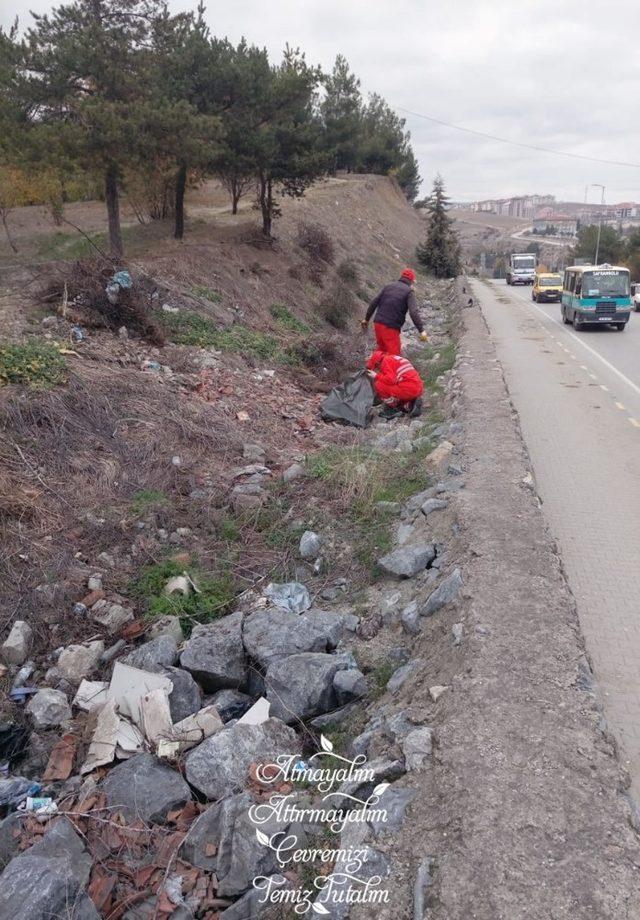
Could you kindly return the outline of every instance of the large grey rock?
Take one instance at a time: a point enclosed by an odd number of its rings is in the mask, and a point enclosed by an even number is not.
[[[251,443],[245,443],[243,446],[243,457],[247,462],[265,465],[266,453],[265,449],[262,445]]]
[[[245,685],[247,678],[247,664],[243,648],[242,629],[243,613],[236,612],[211,623],[196,626],[180,658],[180,665],[191,673],[207,693],[224,688],[237,688]]]
[[[291,723],[327,712],[337,707],[337,700],[333,682],[336,672],[348,666],[345,660],[340,656],[312,652],[293,655],[270,665],[266,675],[267,698],[271,704],[271,714],[286,722]]]
[[[294,731],[277,719],[271,718],[259,725],[236,724],[213,735],[189,753],[186,758],[186,778],[193,787],[210,799],[218,799],[244,788],[249,767],[254,762],[269,762],[280,754],[297,754],[300,749],[300,743]]]
[[[343,621],[339,615],[323,611],[309,611],[305,614],[298,615],[279,608],[260,609],[246,617],[243,626],[243,639],[246,652],[262,666],[267,667],[272,661],[301,652],[321,652],[335,648],[342,637],[343,629]]]
[[[429,498],[421,507],[422,513],[426,516],[436,511],[445,509],[448,503],[443,499]]]
[[[33,636],[33,632],[27,621],[17,620],[14,623],[8,636],[0,648],[0,657],[7,665],[22,665],[27,659],[31,646]]]
[[[182,805],[191,799],[191,792],[188,785],[177,771],[160,762],[152,754],[139,754],[119,764],[109,772],[102,785],[110,809],[122,812],[127,820],[134,821],[140,818],[143,822],[162,823],[168,812]]]
[[[404,505],[408,513],[417,513],[421,507],[429,498],[433,496],[433,489],[429,488],[418,493],[410,497]]]
[[[73,644],[65,648],[60,655],[56,664],[57,670],[62,677],[70,682],[79,684],[82,679],[86,677],[98,666],[99,660],[104,651],[104,642],[98,640],[82,645]]]
[[[413,659],[408,662],[397,669],[390,678],[387,684],[387,689],[393,693],[397,692],[412,675],[426,665],[423,659]]]
[[[57,727],[71,718],[72,712],[65,694],[59,690],[47,688],[43,688],[34,695],[27,705],[27,712],[31,715],[35,728],[42,728]]]
[[[420,631],[420,615],[417,603],[416,601],[412,601],[402,612],[401,617],[401,621],[404,631],[411,635],[417,635]]]
[[[131,652],[122,659],[124,664],[146,671],[158,673],[175,664],[178,656],[177,644],[175,639],[172,635],[163,634],[143,644]]]
[[[92,859],[85,850],[81,839],[65,818],[54,823],[38,843],[12,859],[0,876],[0,917],[4,920],[52,920],[52,918],[76,916],[75,910],[85,898],[83,890],[88,881],[92,863]]]
[[[349,891],[353,891],[356,901],[363,888],[363,884],[375,877],[380,877],[381,884],[368,890],[384,889],[384,881],[391,873],[391,867],[385,855],[369,846],[358,847],[358,854],[362,862],[353,867],[353,861],[347,844],[343,843],[345,834],[343,831],[341,846],[344,854],[336,862],[333,872],[325,889],[316,899],[315,904],[323,904],[326,920],[345,920],[350,914]],[[376,903],[371,901],[370,906]],[[369,916],[375,916],[373,912]]]
[[[360,670],[352,668],[338,671],[334,676],[333,681],[333,686],[336,696],[336,701],[339,706],[343,706],[366,695],[368,689],[366,679]]]
[[[427,727],[420,727],[410,732],[405,738],[402,744],[402,748],[405,759],[407,770],[412,771],[422,769],[427,758],[431,755],[433,747],[433,732],[431,728]]]
[[[20,829],[24,820],[24,816],[12,811],[7,817],[0,821],[0,870],[4,868],[7,864],[19,850],[19,840],[13,833]]]
[[[172,681],[173,689],[169,695],[169,702],[171,718],[173,723],[179,722],[188,716],[199,711],[202,707],[202,693],[199,686],[188,671],[175,667],[165,669],[164,674]]]
[[[179,617],[171,615],[165,615],[154,619],[147,633],[147,639],[154,639],[162,635],[171,635],[179,646],[184,640],[184,636]]]
[[[276,920],[280,911],[279,907],[265,903],[265,891],[288,890],[293,887],[291,882],[278,872],[262,883],[266,887],[262,890],[252,888],[220,914],[220,920],[258,920],[268,915],[271,920]]]
[[[446,605],[453,602],[457,597],[463,582],[461,574],[459,569],[455,569],[449,576],[442,581],[438,587],[429,597],[426,603],[420,610],[420,616],[430,616]]]
[[[311,561],[317,558],[321,551],[323,542],[320,536],[316,533],[312,531],[305,531],[302,535],[299,546],[299,552],[302,559]]]
[[[289,582],[287,583],[270,583],[263,592],[273,605],[286,610],[292,613],[301,614],[312,607],[309,591],[304,584],[297,582]]]
[[[110,603],[102,599],[91,608],[91,618],[105,628],[110,635],[112,635],[120,631],[123,626],[134,619],[134,614],[132,610],[121,605]]]
[[[234,897],[241,894],[251,887],[253,879],[259,875],[268,875],[277,872],[278,866],[275,852],[270,848],[258,842],[256,834],[257,824],[250,819],[249,810],[254,803],[250,793],[240,793],[224,799],[209,808],[192,825],[182,845],[182,854],[189,863],[209,872],[214,872],[218,880],[218,895],[224,897]],[[269,837],[273,834],[286,831],[288,824],[270,816],[258,829]],[[206,855],[209,844],[214,844],[217,849],[215,856]]]
[[[433,870],[435,862],[434,857],[428,856],[423,859],[416,874],[413,892],[413,920],[428,920],[431,911],[428,909],[434,905],[430,890],[433,885]]]
[[[423,571],[436,558],[436,549],[434,543],[422,543],[424,544],[404,545],[400,547],[378,560],[378,565],[385,573],[400,579],[413,577]]]
[[[205,700],[206,705],[214,705],[216,708],[223,722],[227,722],[231,720],[240,718],[251,706],[253,701],[251,696],[233,689],[224,689],[217,692],[212,696]]]
[[[398,788],[390,786],[382,795],[378,804],[375,809],[378,814],[368,822],[375,836],[396,832],[401,828],[406,808],[416,795],[415,790]],[[381,820],[384,811],[385,820]]]
[[[303,465],[299,463],[294,463],[283,472],[282,478],[285,483],[289,483],[305,475],[305,469]]]

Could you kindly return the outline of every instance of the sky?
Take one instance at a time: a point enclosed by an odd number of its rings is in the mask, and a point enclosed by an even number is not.
[[[343,54],[361,80],[363,92],[379,92],[406,120],[427,192],[435,175],[441,172],[451,199],[465,201],[530,193],[552,193],[559,199],[581,201],[600,201],[601,190],[592,184],[606,185],[606,203],[640,199],[640,119],[637,114],[640,85],[640,59],[636,38],[640,24],[640,6],[636,0],[518,0],[251,0],[209,0],[207,19],[213,34],[238,42],[243,35],[249,42],[267,47],[273,60],[278,60],[286,43],[304,50],[310,62],[329,69],[337,53]],[[541,153],[469,135],[419,118],[420,114],[511,140],[581,155],[638,164],[631,168]],[[0,23],[6,27],[17,14],[23,27],[29,24],[29,10],[44,12],[55,4],[39,0],[0,0]],[[168,0],[172,11],[192,8],[196,1]]]

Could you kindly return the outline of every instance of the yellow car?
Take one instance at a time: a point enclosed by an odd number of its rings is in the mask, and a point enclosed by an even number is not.
[[[553,302],[560,301],[562,294],[562,275],[554,273],[541,273],[536,275],[532,290],[532,299],[536,302],[552,301]]]

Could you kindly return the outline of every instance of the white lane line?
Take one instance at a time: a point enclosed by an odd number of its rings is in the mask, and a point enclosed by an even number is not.
[[[603,364],[613,373],[630,387],[636,394],[640,395],[640,387],[631,380],[595,350],[574,333],[567,329],[564,329],[565,333],[573,338],[579,344]],[[550,321],[559,325],[564,326],[560,321],[551,317],[535,303],[530,304],[546,317]]]
[[[601,384],[600,387],[603,391],[608,392],[609,392],[609,388],[606,386]]]
[[[580,365],[580,369],[585,370],[583,371],[588,371],[588,370],[587,366],[583,365]]]
[[[594,380],[597,380],[597,376],[594,374],[590,372],[589,373],[589,377]]]
[[[639,428],[640,428],[640,421],[634,418],[630,417],[629,416],[628,420],[634,427]]]
[[[614,404],[616,407],[617,408],[622,411],[626,411],[626,407],[621,403],[617,401],[615,401]]]

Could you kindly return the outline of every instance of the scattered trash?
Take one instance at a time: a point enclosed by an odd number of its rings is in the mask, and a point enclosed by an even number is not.
[[[85,338],[85,334],[82,328],[78,324],[71,329],[70,337],[73,342],[78,343],[82,342]]]
[[[179,307],[172,305],[168,303],[164,303],[161,308],[163,312],[168,313],[174,314],[179,312]]]
[[[164,739],[158,743],[156,750],[156,754],[160,759],[174,760],[178,757],[181,751],[181,745],[179,741],[175,741]]]
[[[173,725],[170,711],[168,693],[166,687],[162,687],[151,690],[140,699],[141,727],[146,738],[155,747],[160,740],[171,738]]]
[[[87,607],[83,602],[78,602],[73,605],[72,611],[75,615],[82,616],[87,613]]]
[[[236,417],[238,421],[242,422],[246,422],[250,421],[250,417],[248,412],[241,410],[236,413]]]
[[[19,810],[33,813],[39,819],[46,819],[55,815],[58,811],[57,805],[51,797],[41,797],[27,796],[25,800],[19,805]]]
[[[210,705],[174,724],[171,731],[171,736],[180,745],[180,751],[193,747],[223,728],[224,726],[216,706]]]
[[[130,290],[133,286],[133,282],[130,273],[125,270],[115,272],[111,280],[123,290]]]
[[[115,644],[104,651],[99,660],[100,664],[104,664],[108,663],[116,657],[126,646],[126,642],[124,638],[118,640]]]
[[[110,304],[116,305],[118,301],[120,293],[120,286],[114,282],[109,282],[105,287],[105,293]]]
[[[91,681],[83,679],[80,684],[72,703],[76,707],[84,711],[88,712],[103,705],[107,700],[108,683],[103,681]],[[122,640],[122,648],[125,644]]]
[[[140,706],[142,698],[152,690],[164,688],[169,694],[173,689],[173,684],[171,680],[159,674],[142,670],[117,661],[114,666],[113,672],[108,692],[108,699],[115,703],[120,714],[131,719],[137,726],[142,727],[142,718]]]
[[[15,810],[25,801],[28,796],[37,796],[42,789],[41,784],[20,776],[7,779],[0,780],[0,818],[4,817],[10,812]]]
[[[159,362],[147,359],[142,362],[142,370],[161,371],[161,365]]]
[[[200,593],[196,585],[187,572],[185,572],[181,575],[170,578],[164,588],[164,595],[169,596],[178,592],[187,597],[191,592]]]
[[[296,614],[300,614],[307,610],[311,607],[311,600],[308,589],[304,585],[297,582],[291,582],[282,584],[270,583],[265,590],[265,596],[276,606]]]
[[[343,384],[333,388],[321,403],[321,415],[324,421],[346,424],[365,429],[369,423],[374,397],[372,388],[366,371],[360,371],[350,376]]]
[[[175,467],[179,467],[182,465],[182,461],[180,456],[176,455],[174,455],[171,460],[172,465]]]
[[[270,703],[267,699],[261,696],[239,720],[237,724],[242,724],[257,725],[261,724],[269,719]]]
[[[30,678],[35,671],[36,667],[34,661],[27,661],[20,669],[17,674],[11,689],[16,689],[24,686],[29,678]]]
[[[38,688],[34,687],[14,687],[10,690],[9,697],[9,701],[23,703],[28,697],[34,695],[38,692]]]

